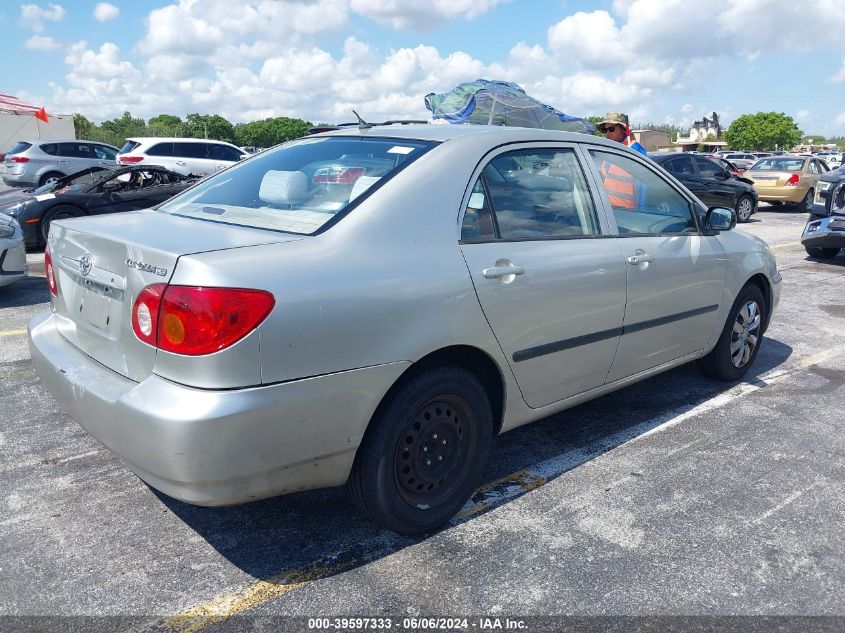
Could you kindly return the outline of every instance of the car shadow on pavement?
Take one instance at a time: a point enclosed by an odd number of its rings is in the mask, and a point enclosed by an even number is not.
[[[363,518],[354,508],[341,487],[300,493],[230,507],[208,508],[189,505],[153,491],[167,508],[194,530],[231,563],[255,578],[282,585],[332,576],[393,554],[430,536],[410,538],[399,536],[378,527]],[[691,363],[621,390],[503,434],[495,442],[484,481],[500,485],[512,476],[550,459],[565,465],[544,479],[544,483],[605,453],[664,423],[669,419],[733,388],[738,383],[725,383],[707,379]],[[765,386],[760,377],[784,363],[792,354],[792,347],[767,337],[757,359],[743,382]],[[488,509],[486,505],[482,510],[465,519],[453,519],[451,526],[473,520]],[[498,507],[536,487],[529,486],[523,491],[489,506]],[[573,459],[554,459],[568,454],[575,455]]]
[[[45,278],[34,276],[30,276],[22,279],[10,285],[0,288],[0,308],[12,308],[28,306],[44,303],[49,303],[50,299],[50,293]]]

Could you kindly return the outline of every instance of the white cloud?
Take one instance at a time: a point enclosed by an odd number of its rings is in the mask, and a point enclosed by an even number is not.
[[[396,29],[430,29],[457,18],[473,19],[491,10],[497,5],[509,0],[351,0],[350,10]]]
[[[48,51],[60,49],[61,48],[61,44],[53,38],[44,36],[34,35],[27,40],[24,45],[27,49]]]
[[[694,108],[695,107],[691,104],[687,103],[682,106],[681,111],[683,114],[687,114],[687,115],[693,112]]]
[[[841,112],[834,120],[834,124],[840,131],[845,130],[845,111]]]
[[[25,4],[20,6],[20,20],[23,26],[30,29],[38,34],[44,30],[44,21],[58,22],[64,18],[66,13],[62,6],[50,3],[46,9],[34,4]]]
[[[806,110],[799,110],[796,114],[795,119],[800,122],[805,120],[809,118],[810,114],[810,111]]]
[[[553,25],[548,31],[548,46],[561,60],[574,60],[591,69],[609,68],[625,62],[629,56],[614,19],[605,11],[596,11],[592,13],[579,12]]]
[[[115,19],[119,16],[120,12],[119,8],[116,6],[106,2],[99,2],[95,7],[93,17],[100,22],[104,22]]]

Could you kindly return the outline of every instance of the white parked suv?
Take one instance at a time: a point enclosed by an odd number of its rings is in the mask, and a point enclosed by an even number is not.
[[[189,138],[141,137],[127,139],[116,160],[121,164],[134,164],[141,163],[161,166],[181,174],[195,174],[199,175],[210,174],[229,166],[250,155],[232,144],[221,141]]]

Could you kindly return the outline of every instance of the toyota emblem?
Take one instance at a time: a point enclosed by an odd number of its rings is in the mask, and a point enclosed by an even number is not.
[[[81,257],[79,261],[79,266],[82,276],[87,276],[91,272],[93,263],[90,255],[86,254]]]

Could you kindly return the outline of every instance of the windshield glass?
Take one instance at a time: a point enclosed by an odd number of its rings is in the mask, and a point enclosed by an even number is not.
[[[312,234],[374,186],[378,186],[393,176],[396,172],[428,151],[436,143],[416,140],[382,138],[329,137],[302,139],[262,153],[208,180],[161,206],[159,211],[244,226],[277,230],[299,234]]]
[[[786,158],[771,158],[767,159],[762,159],[752,166],[752,171],[788,171],[792,172],[801,171],[804,165],[804,158],[798,158],[788,159]]]

